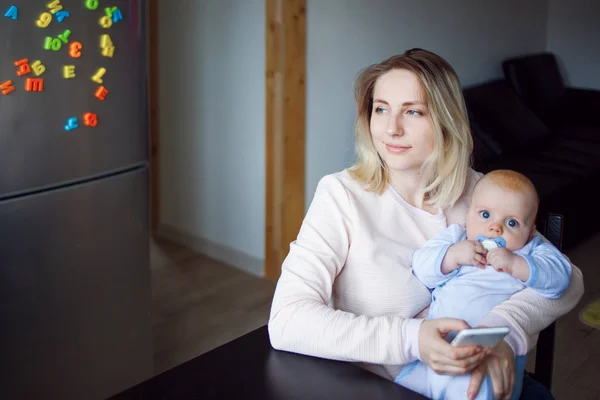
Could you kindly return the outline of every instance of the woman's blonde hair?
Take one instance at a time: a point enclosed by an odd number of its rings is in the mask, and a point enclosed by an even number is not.
[[[421,174],[426,184],[423,195],[425,203],[435,207],[445,208],[453,205],[463,192],[470,163],[473,144],[465,105],[458,76],[450,64],[441,57],[431,52],[420,49],[412,49],[366,68],[359,73],[355,85],[355,97],[357,108],[357,115],[355,125],[355,141],[357,156],[357,161],[350,171],[352,176],[369,190],[381,194],[390,182],[389,171],[375,148],[370,131],[370,121],[373,105],[373,94],[375,85],[379,77],[391,70],[404,69],[412,72],[418,77],[424,92],[426,104],[433,122],[434,150],[421,167]]]

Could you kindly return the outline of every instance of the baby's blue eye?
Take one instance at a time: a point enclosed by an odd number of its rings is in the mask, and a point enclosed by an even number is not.
[[[485,219],[488,219],[490,217],[490,213],[489,212],[484,210],[480,212],[480,216]]]
[[[516,220],[512,219],[509,219],[507,223],[509,227],[513,227],[513,228],[518,226],[518,222]]]

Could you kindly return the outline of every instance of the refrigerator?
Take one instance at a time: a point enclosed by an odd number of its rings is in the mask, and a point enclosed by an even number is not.
[[[0,398],[5,399],[104,399],[152,376],[151,289],[149,258],[149,171],[148,161],[146,12],[144,0],[0,0],[0,215],[0,339],[1,345]]]

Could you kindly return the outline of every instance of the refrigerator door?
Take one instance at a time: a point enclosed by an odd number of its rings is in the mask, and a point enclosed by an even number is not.
[[[152,376],[151,285],[150,279],[147,194],[148,190],[148,168],[140,168],[99,180],[0,202],[0,327],[0,341],[2,345],[2,399],[104,399]]]
[[[2,61],[0,65],[0,175],[0,198],[54,186],[63,182],[71,182],[140,164],[148,159],[146,84],[146,64],[144,10],[140,0],[113,0],[109,2],[90,0],[64,0],[26,1],[0,0],[0,35],[2,47]],[[97,125],[87,126],[84,116],[87,112],[97,115]],[[77,128],[67,129],[70,118],[76,118]],[[118,7],[122,20],[116,12],[104,10],[109,6]],[[114,19],[118,21],[106,28],[101,25],[101,21],[106,25]],[[109,58],[111,42],[115,52]],[[113,19],[102,19],[112,12]],[[86,121],[91,125],[94,119],[90,116]]]

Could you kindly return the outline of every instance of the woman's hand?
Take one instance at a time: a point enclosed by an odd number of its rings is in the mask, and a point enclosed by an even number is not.
[[[510,399],[513,390],[515,379],[515,356],[510,346],[503,340],[502,340],[481,363],[472,372],[468,391],[467,393],[470,400],[475,398],[486,375],[489,375],[492,383],[494,399]]]
[[[462,320],[446,318],[440,318],[441,319],[426,320],[422,323],[419,333],[419,343],[420,359],[427,364],[437,373],[443,375],[461,375],[469,372],[479,364],[490,351],[476,346],[469,346],[453,347],[445,340],[445,336],[452,331],[458,331],[470,328],[468,324]]]

